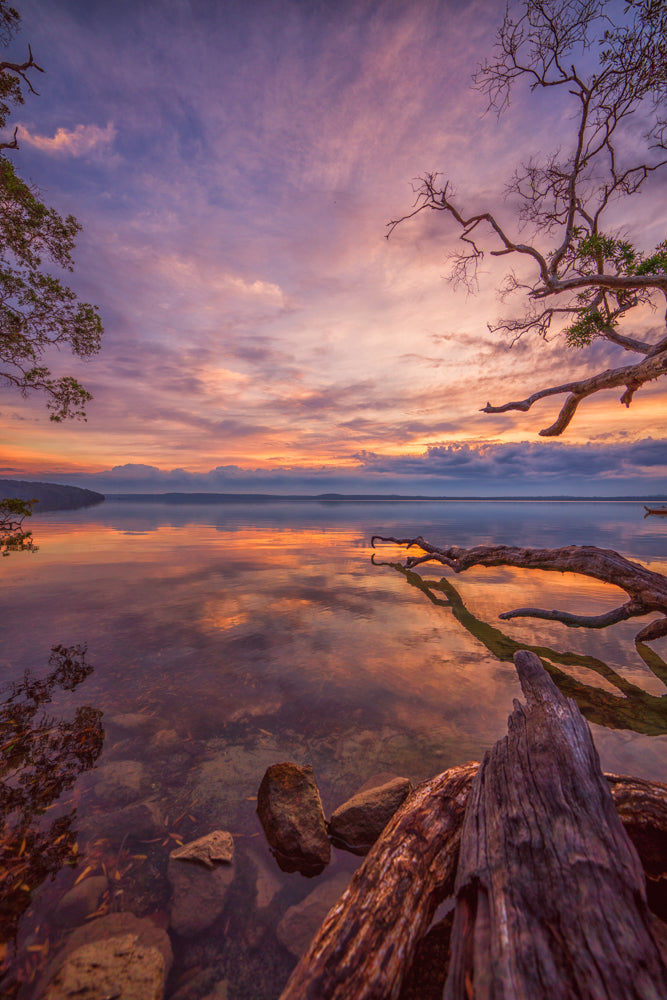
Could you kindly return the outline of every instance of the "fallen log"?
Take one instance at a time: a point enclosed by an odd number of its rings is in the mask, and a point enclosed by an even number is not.
[[[345,893],[327,917],[311,945],[291,976],[279,1000],[396,1000],[411,969],[417,948],[427,931],[438,904],[453,891],[466,804],[479,764],[473,762],[451,769],[419,786],[402,806],[366,858]],[[654,878],[667,869],[667,785],[614,775],[605,776],[616,810],[637,849],[646,874]],[[633,891],[644,900],[643,876],[634,859],[629,866],[640,884],[633,884]],[[545,886],[534,886],[541,906]],[[612,936],[606,943],[607,949],[617,948]],[[626,853],[629,845],[615,831]],[[662,994],[631,994],[646,998]],[[541,751],[548,755],[548,746]]]
[[[649,1000],[667,997],[667,968],[652,930],[641,864],[615,809],[608,785],[602,774],[590,731],[574,702],[562,696],[534,654],[521,650],[514,658],[527,705],[517,703],[508,723],[508,734],[488,752],[476,776],[466,809],[456,884],[457,902],[451,941],[451,958],[444,999],[570,1000],[574,997],[590,1000]]]

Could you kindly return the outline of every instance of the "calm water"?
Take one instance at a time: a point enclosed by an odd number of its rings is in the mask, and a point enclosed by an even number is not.
[[[109,879],[97,913],[125,909],[167,925],[170,899],[165,867],[170,849],[218,827],[235,833],[238,873],[224,914],[208,931],[192,939],[174,938],[175,963],[167,995],[178,1000],[199,1000],[217,990],[230,999],[277,997],[296,959],[278,938],[285,912],[320,884],[351,872],[359,860],[336,850],[331,865],[317,881],[280,872],[268,851],[254,812],[256,791],[267,765],[284,760],[313,764],[327,814],[375,775],[393,773],[419,780],[481,754],[505,732],[513,697],[521,696],[510,657],[517,646],[540,646],[567,691],[576,695],[590,720],[604,768],[667,781],[667,695],[652,667],[667,657],[665,639],[638,650],[633,637],[647,618],[592,632],[546,622],[498,622],[499,612],[526,605],[598,614],[626,601],[622,590],[572,575],[493,568],[472,570],[457,577],[425,566],[420,578],[400,572],[401,550],[384,546],[375,557],[395,565],[372,565],[371,534],[423,535],[434,543],[468,545],[490,542],[550,547],[575,543],[612,548],[661,572],[667,572],[667,523],[644,517],[640,503],[450,503],[183,505],[108,502],[90,510],[34,517],[32,526],[39,552],[14,554],[0,563],[3,617],[2,680],[19,686],[27,669],[36,678],[48,677],[50,648],[86,644],[88,668],[67,685],[54,683],[31,716],[34,731],[57,736],[42,754],[42,771],[63,769],[62,791],[37,774],[21,807],[33,824],[22,850],[24,890],[3,913],[7,928],[21,911],[17,941],[18,971],[26,998],[63,934],[59,926],[83,920],[62,909],[62,898],[82,874]],[[153,804],[157,827],[146,840],[114,838],[107,818],[128,803],[148,800]],[[29,856],[37,835],[61,816],[62,857],[36,868]],[[43,749],[52,737],[41,735],[35,744]]]

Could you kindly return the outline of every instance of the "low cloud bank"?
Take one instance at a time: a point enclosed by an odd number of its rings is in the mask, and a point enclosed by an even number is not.
[[[225,492],[312,493],[332,492],[466,496],[537,495],[569,495],[592,496],[636,495],[667,491],[667,439],[648,438],[632,443],[571,445],[524,442],[478,446],[451,444],[434,445],[419,455],[389,456],[364,451],[356,456],[357,464],[354,468],[317,467],[305,468],[243,469],[235,465],[223,465],[202,474],[183,469],[161,470],[154,466],[130,463],[100,473],[71,474],[50,470],[20,474],[17,478],[57,482],[94,489],[104,493]]]

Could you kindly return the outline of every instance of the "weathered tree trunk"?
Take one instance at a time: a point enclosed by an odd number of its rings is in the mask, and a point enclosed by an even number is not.
[[[509,719],[508,734],[487,755],[475,779],[466,810],[457,878],[457,905],[452,936],[450,968],[444,995],[447,1000],[570,1000],[575,997],[590,1000],[650,1000],[667,997],[667,968],[653,936],[641,865],[617,813],[586,724],[574,702],[561,695],[534,654],[520,650],[514,657],[527,705],[517,703]]]
[[[416,943],[429,925],[431,914],[441,899],[453,891],[464,813],[470,787],[479,765],[475,762],[452,769],[421,785],[387,828],[348,889],[328,917],[285,988],[280,1000],[297,997],[346,998],[357,1000],[399,996],[413,960]],[[667,785],[614,775],[606,775],[617,810],[637,849],[647,875],[661,875],[667,866]],[[401,882],[410,872],[410,897],[401,895]],[[413,840],[408,845],[402,837],[408,829]],[[385,952],[392,957],[382,966]],[[410,851],[418,851],[411,861]]]
[[[451,769],[419,786],[398,811],[355,875],[349,887],[327,917],[311,946],[294,971],[281,996],[281,1000],[396,1000],[417,945],[426,932],[438,903],[453,891],[463,817],[470,786],[480,764],[472,762]]]

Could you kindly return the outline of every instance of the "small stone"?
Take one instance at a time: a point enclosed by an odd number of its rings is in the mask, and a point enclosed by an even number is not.
[[[88,877],[72,887],[61,899],[57,907],[59,920],[66,924],[80,924],[96,910],[102,897],[108,886],[108,880],[105,875]]]
[[[328,913],[337,902],[349,884],[351,873],[343,872],[321,883],[299,903],[287,909],[277,928],[276,934],[281,944],[296,957],[300,958],[306,951],[320,926]]]
[[[191,936],[211,926],[223,911],[226,896],[235,874],[233,860],[233,842],[231,834],[222,831],[215,832],[174,850],[170,853],[167,875],[172,888],[171,927],[177,933],[184,936]]]
[[[181,739],[176,731],[171,729],[162,729],[155,733],[151,742],[154,747],[162,750],[171,749],[177,746],[181,743]]]
[[[298,871],[310,875],[317,874],[329,863],[331,850],[327,834],[323,810],[312,767],[298,765],[287,762],[273,765],[267,769],[258,792],[257,811],[267,839],[281,868],[287,871]]]
[[[232,834],[225,831],[215,831],[198,839],[173,850],[169,857],[175,860],[194,861],[202,863],[208,868],[213,868],[216,862],[232,864],[233,860],[234,848]]]
[[[329,831],[336,846],[342,846],[358,854],[366,854],[378,838],[389,821],[412,790],[412,785],[408,778],[397,777],[383,784],[358,793],[335,810],[330,819]]]

